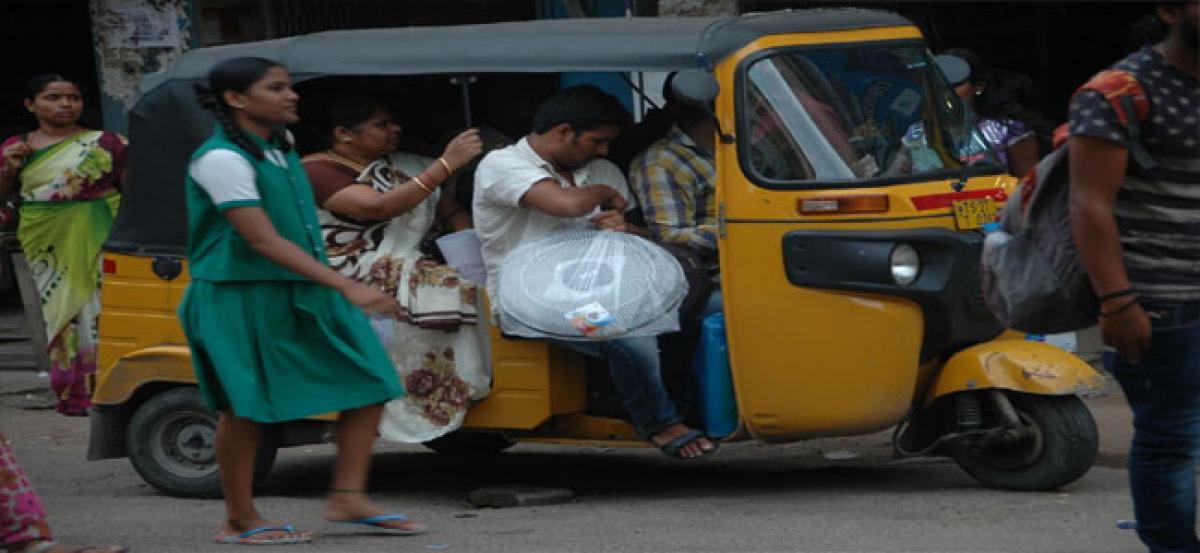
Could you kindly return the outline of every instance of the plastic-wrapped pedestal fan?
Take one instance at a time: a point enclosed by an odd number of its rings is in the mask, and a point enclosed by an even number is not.
[[[506,334],[527,337],[578,340],[598,340],[629,336],[649,336],[679,330],[678,309],[688,289],[684,273],[672,255],[651,242],[626,233],[581,229],[559,233],[522,245],[511,252],[499,268],[497,292],[501,326]]]

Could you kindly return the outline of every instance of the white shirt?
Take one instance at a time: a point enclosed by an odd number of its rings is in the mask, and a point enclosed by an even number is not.
[[[528,143],[527,138],[522,138],[518,143],[490,152],[476,168],[473,201],[473,218],[476,232],[482,244],[482,252],[487,271],[487,291],[493,306],[496,305],[496,286],[498,282],[498,270],[508,253],[522,244],[542,238],[556,231],[579,226],[591,227],[590,215],[573,218],[556,217],[520,203],[523,196],[533,185],[547,179],[555,181],[564,189],[572,187],[571,182],[554,171],[553,166],[538,155]],[[617,190],[629,202],[630,196],[624,175],[616,165],[598,157],[573,173],[574,186],[607,185]]]
[[[257,187],[255,169],[242,155],[232,150],[218,148],[207,152],[189,164],[189,174],[194,181],[208,193],[213,203],[219,209],[222,204],[233,202],[259,201],[260,197]],[[286,157],[278,149],[271,149],[264,152],[268,160],[280,167],[287,167]]]

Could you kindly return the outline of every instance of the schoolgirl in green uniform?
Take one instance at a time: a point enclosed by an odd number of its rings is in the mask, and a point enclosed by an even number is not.
[[[285,67],[262,58],[234,58],[217,64],[208,75],[209,87],[197,87],[202,105],[215,113],[218,124],[211,138],[197,149],[189,166],[186,190],[189,231],[189,272],[192,280],[178,312],[190,345],[199,387],[210,407],[220,412],[215,449],[228,515],[218,541],[224,543],[301,543],[311,541],[311,534],[261,517],[252,500],[253,468],[261,425],[337,411],[337,463],[324,515],[327,520],[363,524],[401,534],[420,533],[424,526],[397,514],[386,514],[370,502],[365,493],[371,452],[384,402],[404,394],[391,363],[364,313],[396,316],[399,310],[395,298],[336,273],[327,264],[310,186],[300,160],[281,126],[297,122],[297,97]]]

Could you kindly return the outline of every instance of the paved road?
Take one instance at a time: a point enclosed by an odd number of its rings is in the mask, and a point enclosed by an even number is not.
[[[490,462],[446,458],[417,447],[385,445],[377,455],[372,483],[378,500],[430,523],[434,530],[429,535],[407,538],[371,536],[325,523],[318,516],[334,452],[328,445],[283,450],[259,505],[265,513],[317,532],[317,543],[288,550],[332,552],[421,551],[756,551],[1139,552],[1134,533],[1114,528],[1115,520],[1130,518],[1125,473],[1118,467],[1098,466],[1078,482],[1056,493],[1009,493],[980,489],[951,463],[938,460],[888,462],[885,434],[853,439],[823,440],[780,446],[739,444],[723,448],[718,459],[696,463],[676,463],[652,451],[520,445]],[[223,514],[221,501],[166,498],[144,484],[125,460],[84,461],[87,422],[27,408],[39,401],[14,392],[30,380],[29,374],[0,370],[0,421],[0,429],[9,437],[51,512],[51,522],[64,540],[126,544],[138,552],[228,552],[231,547],[207,543]],[[515,509],[474,509],[465,502],[466,493],[482,485],[517,484],[569,487],[578,497],[567,504]]]

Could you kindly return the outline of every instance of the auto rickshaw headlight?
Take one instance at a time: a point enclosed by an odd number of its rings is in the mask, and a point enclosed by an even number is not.
[[[916,249],[912,245],[902,243],[896,245],[893,249],[890,256],[890,261],[891,273],[895,282],[900,285],[909,285],[916,281],[920,273],[920,258]]]

